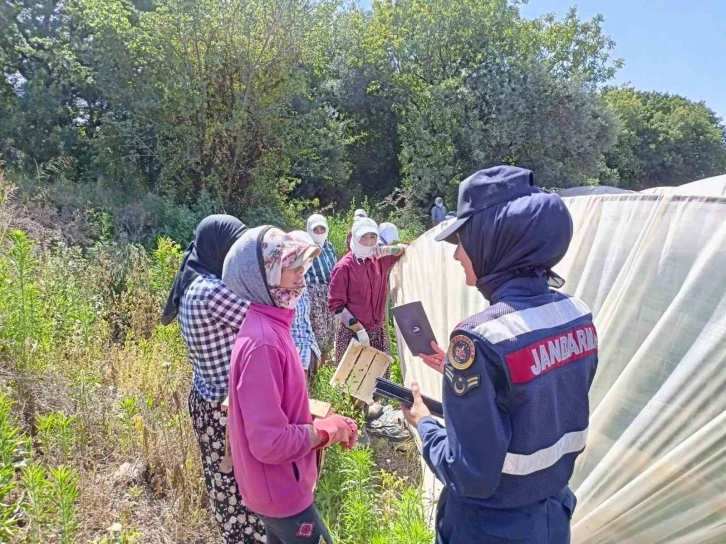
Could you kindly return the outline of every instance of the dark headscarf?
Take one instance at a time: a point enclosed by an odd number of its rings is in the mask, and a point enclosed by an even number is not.
[[[533,194],[502,203],[475,213],[459,232],[463,247],[471,260],[478,279],[477,287],[487,300],[491,301],[501,287],[515,278],[528,278],[528,283],[536,288],[561,287],[565,281],[551,270],[566,255],[573,233],[572,220],[569,211],[558,195],[541,192]]]
[[[203,219],[198,225],[195,231],[195,239],[188,247],[183,257],[181,265],[173,284],[161,318],[162,324],[168,325],[176,318],[181,297],[196,277],[202,274],[210,274],[221,278],[224,260],[229,250],[246,229],[245,225],[236,218],[229,215],[212,215]]]

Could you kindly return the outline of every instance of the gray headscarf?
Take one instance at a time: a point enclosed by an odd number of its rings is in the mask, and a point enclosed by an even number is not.
[[[247,230],[234,244],[229,251],[224,261],[222,279],[228,288],[240,298],[268,306],[274,306],[267,282],[262,253],[261,243],[266,232],[273,227],[267,226],[263,226]]]

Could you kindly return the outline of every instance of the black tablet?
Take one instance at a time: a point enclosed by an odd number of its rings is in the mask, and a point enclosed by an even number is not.
[[[421,354],[432,355],[435,353],[431,346],[431,342],[436,340],[428,318],[420,301],[394,307],[391,311],[398,327],[409,349],[415,357]]]
[[[384,378],[377,378],[374,393],[384,397],[398,402],[409,407],[413,405],[413,395],[411,390]],[[441,403],[422,394],[422,399],[432,415],[443,418],[443,407]]]

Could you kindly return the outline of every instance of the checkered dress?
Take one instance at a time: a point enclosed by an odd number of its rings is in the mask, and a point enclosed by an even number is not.
[[[203,400],[211,402],[221,402],[227,397],[230,359],[237,334],[249,307],[249,303],[239,298],[226,287],[222,280],[212,275],[199,275],[187,288],[180,300],[178,317],[183,337],[187,345],[189,356],[193,369],[193,386]]]
[[[311,307],[309,294],[306,288],[298,300],[295,309],[295,315],[291,327],[291,332],[292,338],[300,355],[304,369],[308,371],[311,361],[311,355],[314,354],[319,360],[320,356],[320,352],[310,320],[310,313]]]
[[[331,272],[337,261],[335,251],[331,243],[327,241],[322,246],[320,255],[314,259],[306,275],[306,280],[309,285],[322,284],[326,285],[329,284]]]

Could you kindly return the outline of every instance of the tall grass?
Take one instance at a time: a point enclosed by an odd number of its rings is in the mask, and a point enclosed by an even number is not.
[[[22,436],[32,436],[32,449],[3,457],[0,477],[1,503],[11,505],[0,514],[1,541],[74,543],[130,535],[138,524],[151,542],[172,542],[201,535],[211,543],[218,536],[206,511],[207,501],[193,432],[188,420],[185,400],[191,379],[184,346],[177,326],[159,327],[158,316],[181,255],[180,247],[167,240],[161,240],[151,255],[141,248],[105,242],[85,250],[63,247],[42,249],[22,231],[9,231],[0,250],[0,361],[0,389],[16,401],[12,410],[1,411],[0,431],[9,443],[14,438],[10,429],[24,429]],[[115,474],[124,462],[142,467],[134,481],[119,486]],[[150,513],[127,511],[132,492]],[[124,530],[109,536],[107,528],[123,518]],[[12,469],[17,462],[27,465],[22,471]],[[16,424],[7,423],[12,411]],[[154,526],[145,518],[153,514]]]
[[[28,542],[46,542],[52,539],[62,544],[75,544],[80,522],[77,510],[78,486],[79,480],[77,470],[63,465],[55,467],[32,461],[33,452],[31,442],[26,438],[12,416],[12,403],[6,395],[0,393],[0,541],[7,542],[23,533]]]
[[[157,322],[181,256],[181,247],[168,239],[159,239],[153,250],[106,240],[84,249],[61,246],[47,248],[22,231],[8,229],[7,209],[0,204],[0,439],[0,542],[46,543],[218,542],[218,531],[209,512],[196,441],[186,409],[191,370],[178,326],[161,327]],[[318,502],[339,543],[415,543],[420,540],[396,540],[398,534],[428,535],[417,491],[375,469],[370,449],[345,452],[333,447],[328,454],[324,473],[318,488]],[[360,419],[361,415],[349,397],[327,385],[333,369],[323,366],[313,387],[312,396],[332,403],[337,411]],[[333,219],[336,235],[344,240],[343,219]],[[375,513],[368,525],[364,522],[365,512]],[[2,182],[0,196],[10,194]]]
[[[23,457],[27,443],[18,427],[11,419],[11,411],[12,403],[6,395],[0,393],[0,541],[6,542],[14,534],[21,516],[22,511],[18,502],[18,492],[19,486],[15,476],[18,459]]]
[[[336,446],[327,450],[323,472],[316,493],[316,503],[336,542],[343,544],[430,544],[433,540],[433,535],[428,528],[425,517],[421,489],[394,474],[376,468],[374,461],[374,452],[368,447],[359,447],[351,451],[344,451]],[[311,397],[330,402],[337,413],[356,415],[351,409],[349,397],[329,385],[332,367],[322,367],[317,375],[311,391]]]

